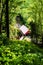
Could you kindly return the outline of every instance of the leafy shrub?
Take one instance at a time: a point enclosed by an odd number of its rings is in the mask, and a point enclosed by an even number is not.
[[[1,45],[0,50],[0,65],[43,65],[43,50],[42,50],[30,42],[25,41],[21,41],[15,40],[17,41],[9,41],[9,44],[7,45]]]

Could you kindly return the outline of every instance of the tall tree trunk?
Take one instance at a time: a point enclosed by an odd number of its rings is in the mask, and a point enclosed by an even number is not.
[[[0,21],[0,35],[1,33],[1,19]]]
[[[1,0],[0,1],[0,35],[1,33]]]
[[[6,11],[5,15],[6,21],[6,30],[7,36],[9,39],[9,11],[8,4],[8,0],[6,0]]]
[[[0,35],[1,33],[1,16],[0,18]]]
[[[0,35],[2,32],[2,18],[4,11],[5,3],[4,1],[4,4],[2,0],[0,0],[1,5],[0,8],[1,12],[0,13]]]

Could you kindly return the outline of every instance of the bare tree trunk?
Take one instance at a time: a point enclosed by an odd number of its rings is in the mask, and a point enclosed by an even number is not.
[[[1,11],[0,13],[0,35],[1,33]]]
[[[1,20],[0,22],[0,35],[1,33]]]
[[[1,0],[0,1],[0,35],[1,33]]]
[[[5,15],[6,21],[6,30],[7,36],[9,39],[9,11],[8,4],[8,0],[6,0],[6,11]]]
[[[0,0],[1,5],[0,8],[1,12],[0,13],[0,33],[2,33],[2,17],[4,12],[5,2],[3,4],[2,0]]]

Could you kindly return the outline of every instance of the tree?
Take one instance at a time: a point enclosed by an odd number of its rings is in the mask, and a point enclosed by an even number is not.
[[[1,33],[1,0],[0,1],[0,35]]]
[[[1,17],[0,19],[0,35],[1,33]]]
[[[0,33],[2,33],[2,27],[3,15],[5,11],[4,12],[5,5],[5,0],[4,1],[2,0],[1,0],[0,4],[1,2],[0,6],[1,5],[0,9],[1,7],[0,12],[1,10],[0,15]]]
[[[42,24],[43,18],[42,20],[43,14],[42,9],[43,11],[42,5],[43,7],[43,1],[41,0],[34,0],[36,1],[33,0],[33,2],[30,8],[31,8],[33,14],[32,15],[33,18],[36,24],[36,32],[37,34],[35,36],[37,40],[39,39],[40,39],[41,36],[43,31],[42,30]],[[38,3],[38,4],[37,5],[37,3]],[[33,6],[32,7],[32,5],[33,5]],[[37,41],[37,42],[38,42],[38,41]]]
[[[9,39],[9,9],[8,5],[9,1],[7,0],[6,1],[6,10],[5,14],[6,22],[6,30],[7,36]]]

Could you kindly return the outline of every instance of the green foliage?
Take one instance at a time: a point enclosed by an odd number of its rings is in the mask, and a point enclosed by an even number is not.
[[[43,32],[43,25],[42,24],[43,24],[43,0],[19,0],[19,1],[18,0],[9,0],[9,22],[12,27],[12,23],[14,25],[16,23],[16,20],[15,19],[19,12],[22,16],[24,21],[24,25],[26,25],[27,27],[31,27],[29,26],[30,21],[32,21],[33,20],[38,26],[37,26],[37,30],[36,31],[37,31],[37,33],[41,34],[42,35]],[[4,28],[5,29],[6,26],[5,25],[6,24],[6,21],[5,21],[5,15],[7,15],[5,14],[5,4],[3,9],[3,15],[2,15],[2,30]],[[2,5],[3,5],[3,3],[5,3],[6,0],[2,0]],[[12,34],[12,36],[14,36],[11,28],[10,28],[11,32],[10,32]],[[14,26],[13,27],[14,28]],[[3,7],[3,6],[2,7]],[[2,32],[3,32],[3,31]]]
[[[34,0],[36,1],[32,0],[27,1],[29,0],[18,0],[20,1],[17,0],[13,1],[15,0],[11,1],[13,0],[9,0],[9,14],[10,22],[14,24],[16,22],[15,18],[18,14],[19,12],[21,14],[25,22],[24,25],[28,26],[26,27],[31,27],[29,25],[30,21],[34,21],[35,22],[37,26],[35,27],[37,27],[36,31],[38,32],[36,33],[42,35],[43,31],[43,25],[42,27],[43,21],[43,11],[42,13],[43,9],[43,1],[42,0],[38,1],[40,0]],[[38,3],[38,4],[37,5],[37,3]],[[11,23],[11,25],[12,25],[12,24]]]
[[[33,43],[25,41],[17,41],[19,40],[14,41],[10,41],[10,40],[6,38],[6,33],[2,33],[2,35],[0,35],[0,65],[43,65],[43,49],[41,49],[34,45]],[[36,29],[37,33],[38,33],[42,34],[43,32],[43,26],[42,28],[43,20],[43,0],[9,0],[9,20],[10,26],[9,24],[10,28],[10,35],[12,39],[14,35],[15,38],[14,39],[18,36],[19,36],[20,32],[17,28],[14,28],[14,24],[16,24],[16,20],[15,19],[19,12],[22,16],[24,21],[26,21],[26,23],[24,23],[28,28],[29,26],[30,21],[34,21],[38,26],[37,27],[37,31]],[[5,17],[6,13],[5,15],[5,5],[1,7],[2,10],[2,8],[3,7],[3,13],[2,18],[2,29],[5,30],[3,28],[7,27],[4,25],[6,24]],[[2,0],[2,4],[3,5],[3,3],[7,0]],[[0,15],[2,13],[1,11]]]
[[[25,41],[21,41],[15,40],[17,41],[10,41],[8,45],[4,46],[5,45],[1,45],[0,50],[0,65],[43,65],[43,50],[39,48],[33,44],[29,42]]]

